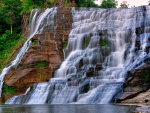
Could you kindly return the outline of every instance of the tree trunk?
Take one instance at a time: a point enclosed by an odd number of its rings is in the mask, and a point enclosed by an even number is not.
[[[12,33],[12,23],[11,25],[11,35]]]

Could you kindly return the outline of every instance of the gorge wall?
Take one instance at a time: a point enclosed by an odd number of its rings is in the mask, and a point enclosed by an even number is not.
[[[57,12],[58,13],[54,15],[54,26],[51,26],[45,25],[41,34],[37,34],[32,37],[31,40],[32,41],[31,45],[28,50],[23,57],[17,68],[12,68],[7,75],[4,80],[7,85],[15,88],[15,93],[13,94],[7,94],[3,93],[3,101],[4,101],[11,97],[15,95],[22,94],[31,86],[33,86],[34,83],[47,81],[54,76],[54,73],[59,67],[64,58],[63,51],[63,49],[67,46],[68,36],[71,28],[72,16],[71,12],[69,8],[58,8]],[[39,9],[38,16],[39,14],[45,11]],[[48,21],[50,21],[45,19],[45,24],[47,20]]]
[[[9,99],[5,95],[6,104],[18,104],[22,103],[33,104],[42,104],[46,103],[51,104],[64,104],[68,103],[85,104],[106,104],[116,102],[133,102],[137,103],[137,101],[129,100],[134,97],[138,97],[141,93],[146,91],[150,88],[149,84],[150,80],[150,74],[149,70],[150,56],[149,50],[150,40],[150,6],[141,6],[129,9],[109,9],[87,8],[80,8],[77,10],[74,8],[52,8],[50,13],[46,13],[44,18],[35,33],[31,38],[32,43],[28,50],[17,67],[11,68],[11,69],[5,78],[5,83],[10,86],[14,86],[18,92],[17,93],[23,95],[16,96]],[[32,20],[33,23],[40,19],[41,12],[45,13],[48,9],[44,11],[35,9],[31,14]],[[146,97],[142,101],[143,102],[149,103],[149,98],[146,98],[150,95],[148,90]],[[32,28],[34,24],[30,24],[29,29],[32,33]],[[21,94],[29,87],[25,94]]]

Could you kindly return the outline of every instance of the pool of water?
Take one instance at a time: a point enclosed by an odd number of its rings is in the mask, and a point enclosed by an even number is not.
[[[0,105],[0,113],[133,113],[136,107],[137,106],[125,106],[109,105],[99,105],[91,104],[93,105],[89,104],[87,105],[79,104],[81,105],[77,104],[79,105],[67,104],[68,105],[64,104],[66,105]]]

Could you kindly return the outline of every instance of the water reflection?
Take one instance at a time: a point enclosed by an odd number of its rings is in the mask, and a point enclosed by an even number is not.
[[[108,105],[0,105],[0,113],[133,113],[136,107],[137,106],[124,106]]]

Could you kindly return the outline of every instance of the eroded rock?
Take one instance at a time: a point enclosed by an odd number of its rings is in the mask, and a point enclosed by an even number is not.
[[[23,94],[26,90],[26,89],[34,84],[34,83],[47,81],[52,77],[54,72],[59,66],[63,59],[63,45],[62,45],[64,40],[66,41],[68,40],[68,36],[71,28],[72,16],[71,11],[67,8],[58,8],[58,13],[55,15],[55,19],[54,24],[58,26],[57,27],[56,30],[53,30],[54,28],[50,30],[47,30],[45,27],[42,34],[37,34],[31,38],[32,43],[25,55],[23,57],[20,63],[17,68],[12,68],[8,74],[5,78],[5,83],[6,85],[15,87],[16,92],[14,93],[16,94],[7,94],[3,95],[3,101],[4,101],[13,96],[19,94]],[[39,62],[45,62],[46,64],[44,65],[39,63],[38,67],[37,64]],[[59,17],[63,17],[64,14],[64,18],[63,20],[59,20],[62,19]],[[56,31],[56,33],[53,32]]]

